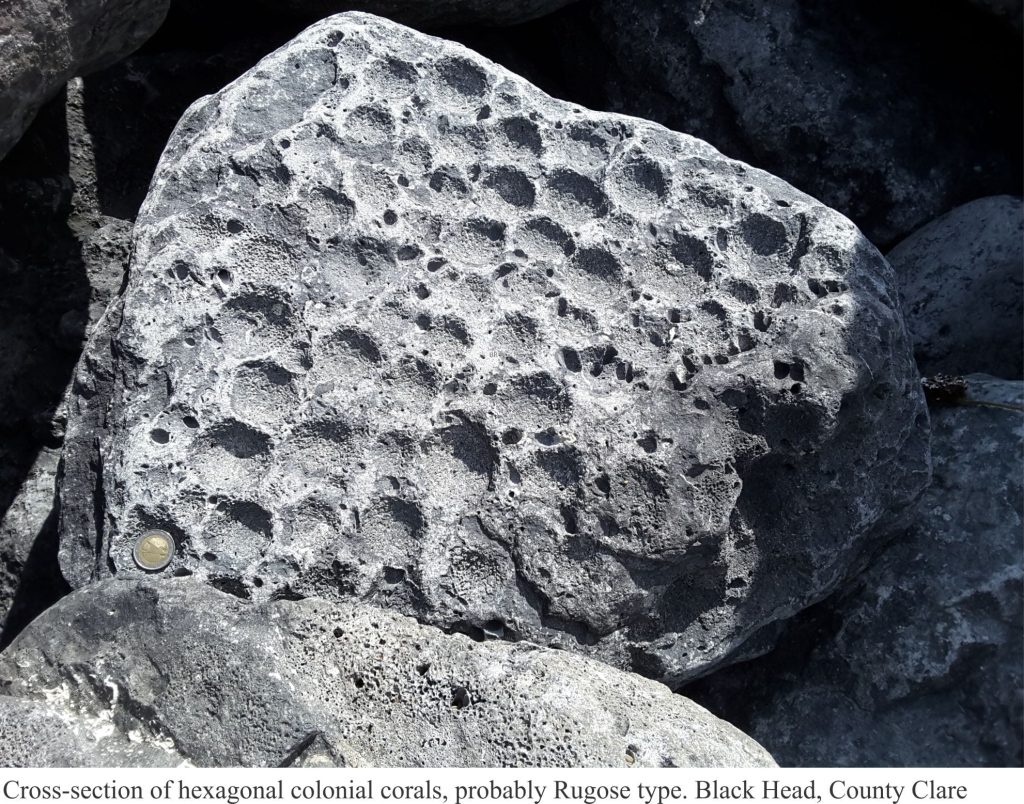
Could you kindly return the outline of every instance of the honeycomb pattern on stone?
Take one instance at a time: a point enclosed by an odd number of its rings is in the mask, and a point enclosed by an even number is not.
[[[112,574],[134,575],[130,546],[144,528],[164,528],[179,541],[172,572],[195,575],[242,597],[353,596],[455,631],[567,646],[675,683],[723,661],[753,634],[830,591],[924,482],[924,412],[887,264],[850,222],[774,177],[723,156],[705,143],[641,120],[591,111],[554,99],[466,49],[365,14],[344,14],[318,23],[231,85],[190,108],[169,143],[139,220],[132,272],[114,345],[116,376],[103,469],[104,544]]]

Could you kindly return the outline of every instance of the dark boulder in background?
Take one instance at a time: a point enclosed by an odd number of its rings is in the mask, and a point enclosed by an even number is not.
[[[1001,21],[1011,25],[1019,34],[1024,26],[1024,2],[1020,0],[969,0],[975,5],[989,13]]]
[[[1024,475],[1024,383],[971,374],[965,395],[955,403],[932,408],[933,483],[920,502],[916,523],[874,559],[872,566],[845,590],[796,622],[774,653],[758,661],[730,668],[684,691],[760,740],[783,766],[917,766],[922,767],[1021,766],[1024,725],[1024,627],[1021,604],[1024,579]]]
[[[547,90],[591,106],[645,117],[708,141],[724,153],[770,171],[851,218],[880,247],[887,248],[952,207],[982,196],[1021,192],[1021,36],[964,0],[889,3],[794,0],[766,3],[755,0],[600,0],[573,6],[525,26],[498,34],[469,30],[459,39],[517,70]]]
[[[1024,374],[1024,206],[1019,197],[1000,196],[968,202],[918,230],[886,255],[897,274],[907,323],[919,367],[926,377],[938,374],[959,375],[976,372],[1017,380]]]

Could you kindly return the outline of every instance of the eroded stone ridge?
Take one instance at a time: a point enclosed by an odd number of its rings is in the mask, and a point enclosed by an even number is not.
[[[241,597],[348,596],[392,608],[451,630],[571,647],[674,683],[728,658],[750,635],[821,597],[843,578],[927,482],[926,417],[888,265],[849,221],[768,174],[724,157],[705,143],[635,118],[596,113],[552,98],[468,50],[369,15],[344,13],[309,29],[224,90],[193,105],[171,137],[139,220],[131,281],[82,363],[73,403],[63,485],[62,566],[74,586],[106,574],[135,575],[133,541],[145,528],[164,528],[179,541],[172,572],[192,574]]]

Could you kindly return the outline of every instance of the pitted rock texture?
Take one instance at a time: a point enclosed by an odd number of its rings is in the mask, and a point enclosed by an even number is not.
[[[579,656],[526,644],[476,643],[462,635],[447,635],[392,612],[348,603],[315,599],[249,604],[189,579],[108,581],[70,595],[32,624],[0,658],[0,683],[8,695],[53,702],[78,718],[106,719],[117,735],[135,734],[137,743],[160,743],[197,766],[315,764],[316,759],[380,767],[399,766],[654,766],[774,766],[771,756],[740,732],[662,685]]]
[[[975,371],[1015,380],[1024,376],[1024,209],[1020,198],[1000,196],[973,201],[952,211],[914,233],[889,253],[888,258],[897,274],[906,317],[918,365],[925,375],[943,374],[962,375]]]
[[[452,630],[566,646],[674,683],[727,659],[749,636],[825,595],[856,565],[926,483],[925,412],[888,265],[849,221],[769,175],[724,157],[704,143],[640,120],[592,112],[558,101],[468,50],[368,15],[347,13],[318,24],[219,93],[192,106],[171,138],[138,221],[131,279],[119,306],[109,311],[76,379],[62,489],[62,568],[75,587],[109,574],[136,576],[131,547],[144,528],[164,528],[179,542],[171,572],[189,573],[243,597],[298,596],[356,597]]]
[[[747,665],[737,665],[699,682],[698,700],[745,729],[787,766],[1021,766],[1024,725],[1024,593],[1024,383],[971,374],[959,405],[932,408],[934,481],[920,503],[918,522],[876,558],[869,570],[792,635],[783,638],[776,654]]]
[[[109,718],[73,715],[57,704],[0,696],[0,766],[7,768],[16,767],[157,767],[180,766],[188,764],[164,740],[143,738],[137,732],[130,737],[114,728]]]
[[[948,54],[971,40],[962,33],[969,23],[989,22],[969,8],[900,9],[879,1],[851,3],[798,0],[708,2],[704,0],[600,0],[592,7],[598,43],[586,41],[585,48],[606,47],[609,57],[606,108],[643,116],[702,138],[729,154],[771,171],[853,219],[877,245],[889,247],[954,206],[980,196],[1019,191],[1021,170],[1018,123],[997,123],[1007,105],[1019,109],[1020,85],[998,77],[1003,71],[991,54],[1003,53],[1007,63],[1020,61],[1019,37],[992,23],[984,30],[993,37],[989,48],[951,61]],[[570,54],[575,37],[574,22],[564,31]]]
[[[41,106],[58,92],[69,79],[107,66],[137,48],[157,29],[166,14],[170,0],[6,0],[0,11],[0,160],[28,127]]]

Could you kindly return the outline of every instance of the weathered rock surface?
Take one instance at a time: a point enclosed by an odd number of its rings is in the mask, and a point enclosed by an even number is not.
[[[704,143],[639,120],[592,112],[553,99],[468,50],[368,15],[348,14],[319,23],[221,92],[192,106],[171,138],[138,221],[132,276],[119,306],[109,311],[75,382],[62,487],[62,568],[75,587],[105,575],[138,575],[130,551],[143,528],[163,527],[179,542],[171,572],[189,573],[243,597],[312,595],[361,598],[449,629],[560,644],[673,683],[723,662],[751,635],[827,594],[895,522],[926,482],[925,412],[888,265],[849,221],[769,175],[724,157]]]
[[[0,160],[27,128],[43,104],[57,93],[69,79],[107,66],[138,47],[158,28],[166,13],[170,0],[7,0],[0,12]]]
[[[1001,196],[977,200],[955,209],[911,235],[887,255],[897,274],[907,322],[919,368],[927,376],[942,373],[960,376],[975,371],[1012,379],[1024,376],[1024,209],[1020,198]]]
[[[0,764],[4,767],[165,767],[188,764],[165,742],[136,732],[129,736],[116,730],[104,712],[94,717],[73,715],[58,704],[0,696]]]
[[[129,581],[108,580],[65,598],[24,631],[0,659],[0,684],[6,694],[32,701],[52,700],[54,708],[123,738],[132,733],[137,744],[202,766],[306,764],[310,751],[332,762],[380,766],[772,766],[771,757],[743,734],[662,685],[579,656],[526,644],[476,643],[462,635],[447,635],[394,613],[360,605],[312,599],[251,604],[189,579]],[[135,755],[112,755],[117,764],[130,764]]]
[[[610,55],[608,108],[642,116],[705,139],[724,152],[775,173],[852,218],[876,244],[890,246],[944,212],[972,198],[1020,190],[1020,86],[1006,76],[1003,64],[1020,61],[1020,40],[993,23],[986,48],[972,49],[967,27],[987,20],[965,7],[970,19],[947,4],[901,9],[890,3],[808,2],[804,0],[713,2],[698,0],[602,0],[593,7],[599,38],[585,47],[605,47]],[[563,30],[571,53],[577,18]],[[584,80],[598,80],[584,58]]]
[[[219,90],[299,33],[305,26],[298,22],[262,20],[254,13],[248,0],[229,16],[222,0],[214,4],[204,3],[203,26],[196,28],[195,16],[173,6],[161,30],[139,50],[109,68],[80,79],[81,89],[75,93],[74,114],[80,118],[91,141],[92,173],[97,205],[105,216],[134,220],[143,202],[159,158],[180,117],[195,100]]]
[[[934,482],[921,501],[918,523],[874,560],[873,566],[848,589],[783,639],[774,654],[749,665],[738,665],[700,682],[703,690],[687,690],[714,711],[726,715],[766,746],[781,764],[803,766],[1021,766],[1024,728],[1022,581],[1024,577],[1024,384],[972,374],[962,404],[932,409]]]

